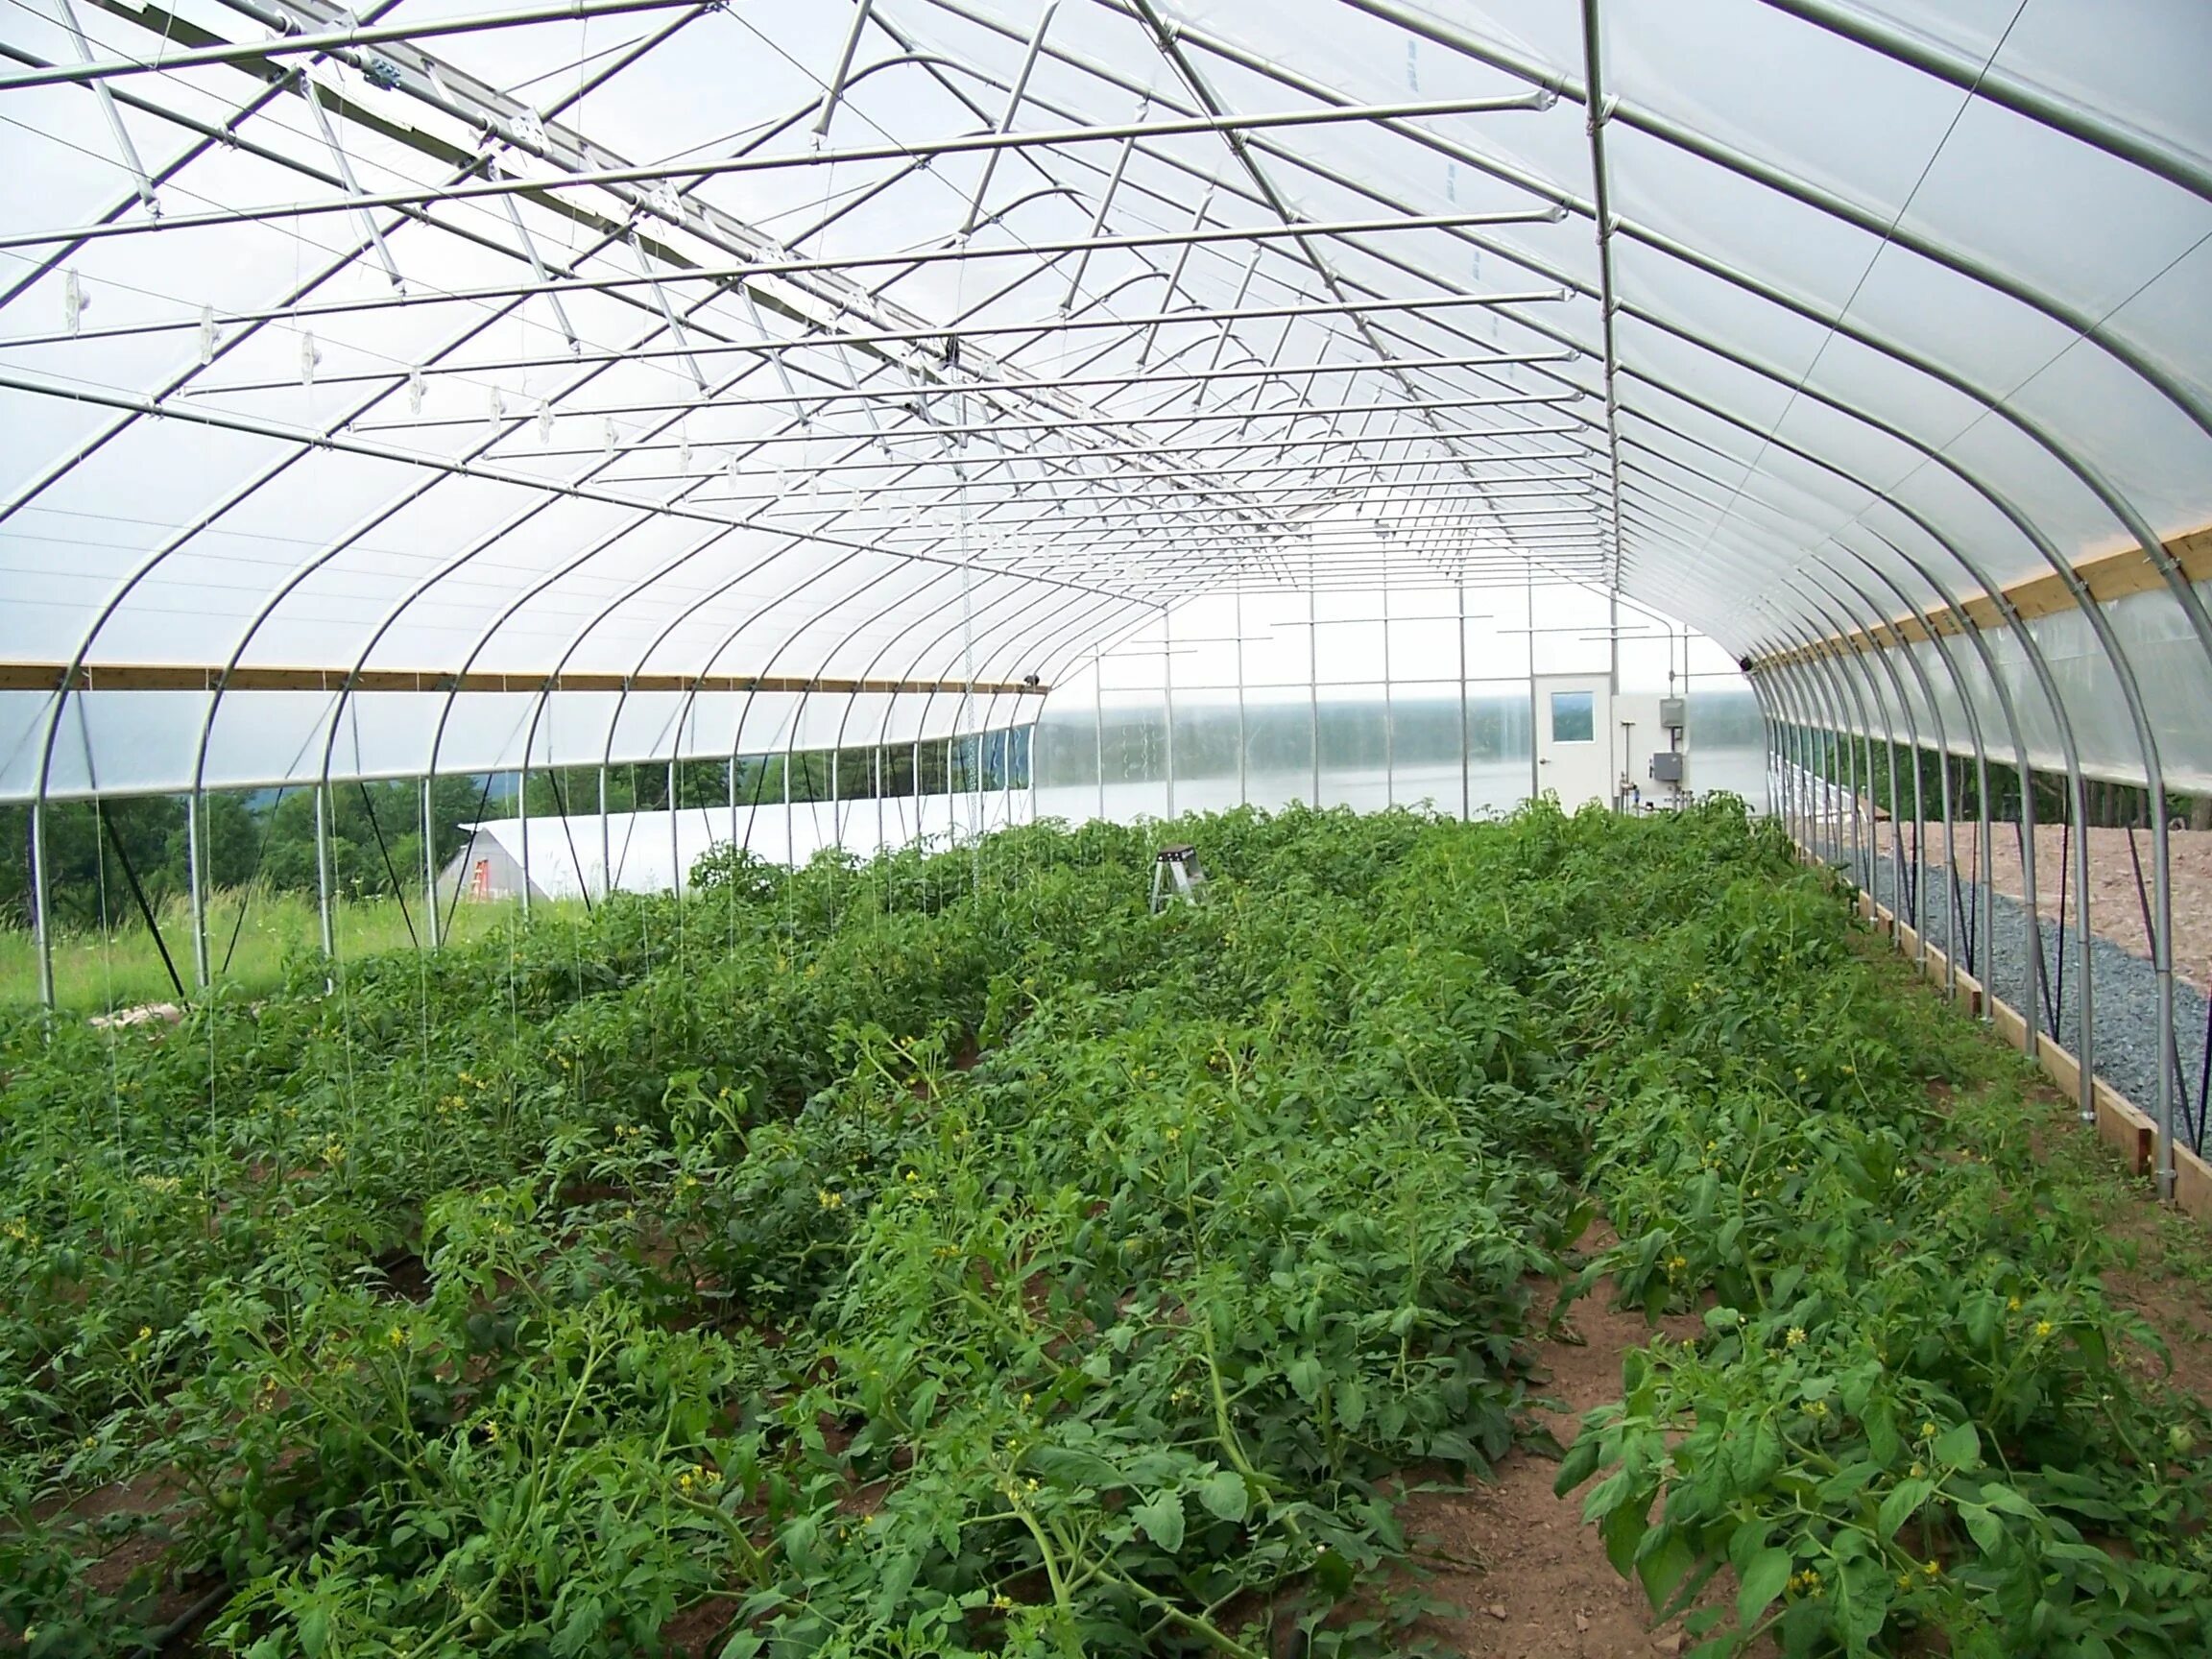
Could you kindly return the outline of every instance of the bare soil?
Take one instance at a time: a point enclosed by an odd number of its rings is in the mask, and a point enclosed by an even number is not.
[[[2176,974],[2212,996],[2212,830],[2170,830],[2170,872]],[[2091,929],[2119,947],[2147,960],[2150,953],[2128,830],[2094,828],[2088,831]],[[2071,895],[2071,847],[2065,826],[2038,824],[2035,844],[2039,913],[2055,922],[2058,918],[2061,887],[2056,873],[2068,872],[2064,889]],[[2017,901],[2022,898],[2021,839],[2015,825],[1997,825],[1992,832],[1992,874],[1995,890]],[[1930,868],[1942,865],[1943,827],[1939,820],[1917,825],[1908,820],[1902,827],[1906,854],[1912,855],[1916,833],[1924,836]],[[1966,820],[1954,825],[1954,840],[1961,872],[1971,877],[1979,874],[1979,839],[1975,823]],[[2135,831],[2135,852],[2141,860],[2147,892],[2152,879],[2151,831]],[[1876,827],[1875,847],[1887,854],[1894,828],[1886,821]]]
[[[1679,1618],[1655,1626],[1641,1587],[1619,1576],[1606,1557],[1598,1530],[1580,1521],[1585,1487],[1560,1499],[1552,1490],[1559,1464],[1534,1452],[1516,1449],[1501,1461],[1492,1479],[1458,1491],[1416,1493],[1399,1508],[1408,1538],[1426,1541],[1433,1576],[1425,1588],[1431,1597],[1453,1604],[1456,1612],[1423,1620],[1422,1632],[1472,1659],[1602,1659],[1687,1650]],[[1702,1328],[1695,1314],[1671,1315],[1653,1327],[1640,1313],[1613,1309],[1614,1286],[1609,1279],[1573,1308],[1564,1338],[1544,1343],[1539,1358],[1551,1375],[1541,1393],[1562,1408],[1532,1413],[1564,1445],[1572,1442],[1583,1412],[1621,1396],[1623,1358],[1661,1334],[1680,1341]],[[1613,1241],[1600,1224],[1584,1245],[1595,1252]]]

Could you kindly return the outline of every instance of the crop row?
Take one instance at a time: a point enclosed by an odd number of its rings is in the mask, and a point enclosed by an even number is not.
[[[1654,823],[1536,807],[1499,825],[1300,811],[1187,823],[1217,877],[1212,904],[1147,914],[1145,832],[1035,826],[964,851],[778,872],[734,855],[709,861],[686,902],[624,900],[444,952],[301,967],[263,1003],[216,998],[166,1035],[24,1023],[0,1053],[0,1615],[41,1655],[155,1645],[198,1602],[208,1648],[251,1655],[1390,1651],[1426,1599],[1394,1506],[1406,1482],[1478,1477],[1532,1431],[1530,1355],[1567,1287],[1704,1310],[1705,1338],[1644,1351],[1566,1458],[1617,1561],[1665,1604],[1698,1602],[1716,1652],[1769,1631],[1793,1652],[1892,1647],[1936,1630],[1960,1652],[2201,1652],[2212,1619],[2202,1543],[2201,1414],[2127,1362],[2144,1336],[2102,1298],[2095,1215],[2038,1172],[2015,1120],[2017,1078],[1972,1032],[1863,961],[1834,890],[1727,804]],[[1589,1262],[1576,1249],[1600,1203],[1622,1242]]]

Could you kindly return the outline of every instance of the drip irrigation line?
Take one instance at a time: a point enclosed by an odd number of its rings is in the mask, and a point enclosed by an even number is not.
[[[572,826],[560,779],[560,768],[548,768],[547,776],[551,784],[557,808],[561,815],[564,836],[568,848],[573,867],[579,875],[579,884],[588,917],[593,912],[589,893],[589,883],[582,879],[583,867],[581,857],[573,838]]]
[[[2065,971],[2065,933],[2068,894],[2064,874],[2070,866],[2070,840],[2073,824],[2070,812],[2061,822],[2062,837],[2059,865],[2060,878],[2060,902],[2055,953],[2057,958],[2056,1002],[2062,1007]],[[2055,1007],[2050,1014],[2050,1035],[2055,1042],[2058,1034],[2058,1018]]]
[[[2208,1000],[2203,1045],[2200,1053],[2200,1071],[2195,1122],[2193,1128],[2193,1149],[2200,1155],[2203,1151],[2208,1107],[2212,1107],[2212,1000]]]
[[[94,804],[96,817],[122,868],[131,892],[156,944],[164,967],[180,1001],[188,999],[183,984],[139,879],[109,816],[96,800]]]
[[[281,805],[287,786],[280,786],[271,807],[269,828],[265,828],[259,839],[252,867],[246,881],[240,888],[240,906],[218,974],[228,974],[250,905],[251,893],[261,870],[273,834],[273,822],[276,810]]]
[[[1964,892],[1979,892],[1981,874],[1979,868],[1979,836],[1969,834],[1970,871],[1963,892],[1955,878],[1953,882],[1956,921],[1963,935],[1963,957],[1969,976],[1976,974],[1976,928],[1968,925],[1964,912]],[[1986,803],[1980,800],[1978,795],[1976,803],[1978,812],[1985,812]]]
[[[2035,986],[2041,998],[2044,1022],[2055,1035],[2056,1027],[2056,1016],[2054,1009],[2049,965],[2044,952],[2042,921],[2038,910],[2026,913],[2026,920],[2030,932],[2030,941],[2035,956]],[[2022,870],[2026,871],[2030,854],[2025,826],[2015,817],[2014,824],[2016,844],[2022,860]],[[2061,898],[2063,902],[2063,887],[2061,883]],[[2061,954],[2063,949],[2061,932]]]
[[[2127,827],[2130,857],[2145,933],[2147,950],[2151,950],[2155,961],[2156,940],[2152,926],[2152,909],[2136,836],[2136,826],[2131,820]],[[2183,1089],[2183,1098],[2186,1103],[2185,1075],[2179,1058],[2177,1034],[2170,1029],[2167,1061],[2171,1066],[2175,1085]]]
[[[452,924],[457,912],[463,880],[457,871],[451,899],[446,906],[443,925],[440,929],[441,936],[449,938]],[[487,772],[473,819],[480,823],[486,809],[494,774]],[[434,889],[431,898],[435,903]],[[475,832],[471,831],[471,842]]]
[[[420,952],[421,940],[416,930],[407,903],[404,889],[397,876],[373,805],[373,801],[365,781],[357,781],[357,787],[360,791],[380,854],[413,945]]]

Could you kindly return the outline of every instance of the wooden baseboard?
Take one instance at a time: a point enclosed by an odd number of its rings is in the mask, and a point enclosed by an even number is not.
[[[2015,1048],[2030,1053],[2032,1036],[2032,1057],[2056,1087],[2071,1100],[2080,1099],[2080,1067],[2066,1046],[2040,1032],[2017,1010],[1961,969],[1946,975],[1947,956],[1934,945],[1922,949],[1919,934],[1863,889],[1858,889],[1858,911],[1876,932],[1892,940],[1907,958],[1916,960],[1931,982],[1979,1017],[1986,998],[1990,1025]],[[2097,1136],[2116,1150],[2139,1177],[2154,1173],[2157,1142],[2155,1120],[2102,1078],[2094,1078],[2091,1094]],[[2176,1208],[2201,1217],[2212,1217],[2212,1166],[2178,1142],[2174,1148]],[[1822,862],[1800,844],[1799,855],[1808,862]]]

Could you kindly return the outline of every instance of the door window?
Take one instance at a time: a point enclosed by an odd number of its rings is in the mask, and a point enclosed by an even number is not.
[[[1589,743],[1595,740],[1594,692],[1586,690],[1555,691],[1551,694],[1551,740],[1555,743]]]

